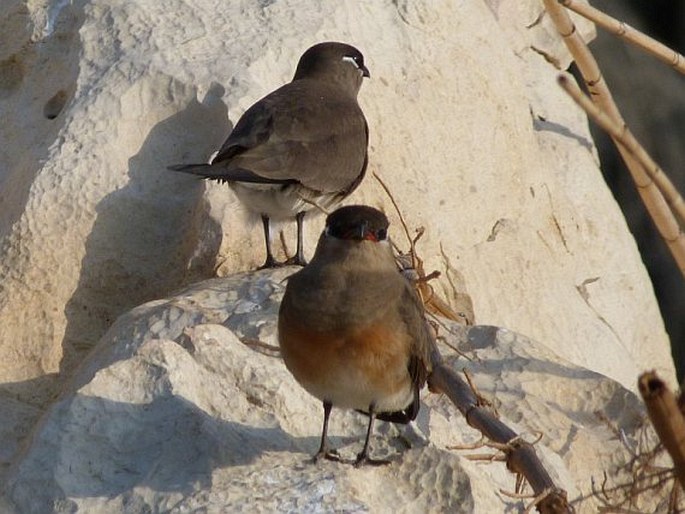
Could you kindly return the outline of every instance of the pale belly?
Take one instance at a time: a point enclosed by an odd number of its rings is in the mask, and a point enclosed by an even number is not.
[[[332,206],[338,203],[343,196],[339,193],[330,193],[318,194],[297,184],[287,185],[258,184],[237,182],[233,182],[229,184],[240,200],[247,208],[258,214],[267,216],[271,219],[277,220],[294,218],[297,213],[316,209],[318,205],[322,210],[327,210]]]
[[[368,411],[370,406],[374,404],[376,412],[393,412],[403,410],[413,402],[413,393],[409,379],[403,387],[396,388],[379,388],[377,384],[370,382],[364,374],[356,367],[350,367],[346,369],[340,367],[334,368],[330,366],[326,373],[326,380],[319,380],[315,382],[310,382],[304,379],[299,382],[313,396],[323,401],[329,401],[336,407]]]

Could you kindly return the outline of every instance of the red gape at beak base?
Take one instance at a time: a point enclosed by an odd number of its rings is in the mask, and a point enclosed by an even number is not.
[[[349,230],[344,235],[343,239],[348,240],[354,240],[361,241],[365,240],[374,242],[378,242],[379,240],[376,235],[373,231],[364,231],[360,239],[360,234],[358,230]]]

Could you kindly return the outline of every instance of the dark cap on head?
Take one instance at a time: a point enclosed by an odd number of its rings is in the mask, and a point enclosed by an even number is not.
[[[389,221],[384,213],[372,207],[363,205],[350,205],[338,209],[328,216],[326,222],[326,229],[328,235],[341,239],[368,240],[380,241],[387,239],[387,230],[389,225]]]
[[[313,78],[333,80],[340,82],[348,82],[357,92],[363,77],[370,77],[369,71],[365,65],[362,53],[354,47],[348,44],[337,42],[324,42],[315,45],[306,50],[299,60],[293,81],[305,78]]]

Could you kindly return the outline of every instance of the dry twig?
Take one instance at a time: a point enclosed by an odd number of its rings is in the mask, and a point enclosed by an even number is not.
[[[480,459],[495,460],[505,459],[508,469],[518,475],[524,476],[532,488],[537,498],[529,508],[537,507],[542,514],[569,513],[570,509],[565,491],[556,486],[538,458],[532,444],[526,442],[494,415],[492,408],[487,405],[478,396],[454,371],[443,363],[437,346],[431,356],[432,372],[427,381],[430,391],[444,393],[464,416],[468,424],[478,430],[491,441],[483,445],[497,448],[502,453],[476,457]],[[416,251],[416,244],[423,234],[423,229],[417,230],[416,235],[412,238],[398,205],[389,189],[377,174],[373,175],[389,197],[398,215],[410,248],[409,257],[411,261],[408,270],[406,264],[399,266],[413,280],[428,312],[438,314],[458,322],[464,318],[453,312],[449,306],[435,295],[427,281],[438,276],[434,273],[426,275],[423,264]]]
[[[638,508],[641,504],[653,511],[655,501],[659,505],[659,509],[672,514],[684,512],[679,493],[681,488],[676,478],[674,469],[656,465],[657,460],[664,454],[664,447],[659,441],[650,424],[645,422],[640,430],[635,444],[628,443],[625,433],[608,420],[602,412],[595,413],[622,442],[629,457],[628,461],[614,471],[615,476],[621,475],[623,479],[618,483],[609,486],[609,477],[605,471],[601,484],[597,485],[593,478],[591,484],[592,496],[601,502],[600,512],[644,514],[646,512]],[[588,496],[573,499],[572,504],[582,503]]]
[[[437,270],[427,274],[424,269],[423,262],[416,249],[417,243],[425,233],[425,229],[421,227],[416,230],[416,235],[411,237],[408,226],[400,209],[390,189],[375,172],[373,175],[389,198],[398,216],[409,245],[409,253],[403,253],[395,246],[396,251],[400,255],[398,259],[400,268],[405,275],[415,283],[416,289],[428,312],[464,324],[465,316],[455,312],[445,301],[436,294],[429,281],[438,278],[441,274]],[[408,256],[410,262],[406,262]]]
[[[685,418],[679,410],[675,397],[662,380],[652,371],[643,374],[639,377],[638,384],[640,393],[645,403],[649,415],[656,432],[673,461],[676,476],[685,491]]]
[[[476,394],[457,374],[443,362],[436,349],[431,359],[433,370],[428,380],[431,390],[445,394],[460,411],[469,425],[480,431],[490,441],[484,445],[491,446],[495,445],[503,452],[509,470],[525,477],[536,495],[541,495],[546,491],[550,491],[535,505],[541,513],[566,513],[570,511],[565,491],[556,486],[538,458],[532,445],[523,440],[512,430],[495,416],[488,406],[480,405]]]
[[[582,75],[594,102],[598,104],[602,111],[619,126],[624,127],[625,123],[612,97],[595,59],[577,30],[565,8],[556,0],[543,0],[546,9],[574,59]],[[617,143],[617,148],[630,172],[640,195],[659,232],[666,243],[684,277],[685,275],[685,241],[679,225],[673,216],[661,193],[640,163],[623,145]],[[639,146],[630,130],[625,127],[624,138],[629,144]]]
[[[581,91],[577,85],[565,75],[559,75],[558,80],[559,84],[586,113],[620,145],[634,157],[654,181],[673,211],[678,217],[681,223],[685,223],[685,202],[673,184],[660,167],[634,139],[626,139],[625,134],[627,129],[625,125],[619,126],[585,95]],[[680,237],[685,237],[681,232]]]
[[[637,30],[627,24],[608,15],[602,11],[586,3],[575,0],[559,0],[561,4],[578,14],[595,23],[604,29],[647,52],[675,69],[681,73],[685,74],[685,57],[672,49]]]
[[[246,346],[264,355],[275,357],[280,357],[280,347],[268,344],[261,341],[257,339],[247,338],[241,338],[240,341]]]

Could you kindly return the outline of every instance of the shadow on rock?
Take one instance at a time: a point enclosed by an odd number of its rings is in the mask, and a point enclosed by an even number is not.
[[[49,9],[56,18],[52,22],[52,30],[46,31],[36,42],[32,17],[25,1],[3,1],[3,15],[0,19],[0,32],[4,36],[0,51],[0,109],[3,116],[0,132],[2,147],[0,156],[0,240],[11,233],[14,224],[24,212],[36,178],[50,157],[50,149],[61,134],[68,119],[67,112],[74,94],[79,76],[79,57],[83,52],[83,40],[78,36],[85,19],[83,2],[62,2],[59,7],[52,5]],[[13,48],[17,51],[7,56]]]
[[[250,464],[265,452],[299,452],[296,442],[279,427],[256,427],[232,421],[219,420],[185,399],[172,394],[165,394],[146,404],[123,403],[99,397],[78,394],[55,405],[48,421],[35,436],[31,449],[7,484],[7,497],[19,512],[52,512],[57,503],[73,503],[72,499],[100,497],[113,498],[141,486],[159,493],[176,492],[186,496],[196,490],[211,488],[213,469]]]
[[[129,179],[126,185],[104,197],[96,207],[97,219],[88,237],[78,286],[65,308],[67,323],[63,344],[62,374],[69,373],[105,332],[118,316],[143,302],[160,297],[190,281],[210,276],[213,272],[214,260],[221,238],[221,227],[209,219],[203,204],[204,183],[194,177],[168,171],[165,166],[184,160],[204,161],[223,140],[230,129],[226,107],[220,99],[224,91],[220,85],[210,89],[202,103],[194,100],[183,110],[158,123],[150,132],[138,153],[129,159]]]

